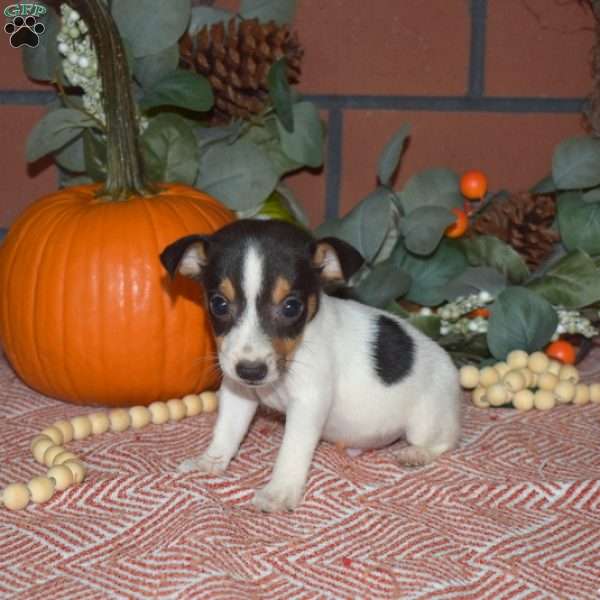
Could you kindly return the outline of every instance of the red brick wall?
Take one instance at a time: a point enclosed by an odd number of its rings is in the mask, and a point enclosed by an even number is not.
[[[390,134],[404,122],[412,123],[413,136],[398,175],[398,186],[417,170],[444,165],[459,171],[477,167],[487,171],[492,188],[520,189],[529,187],[548,172],[554,145],[562,138],[581,133],[580,107],[590,88],[589,59],[593,38],[591,15],[573,0],[300,0],[296,25],[306,52],[300,90],[317,103],[328,123],[327,162],[323,169],[290,177],[289,182],[309,212],[314,225],[327,215],[342,214],[375,186],[375,166],[380,150]],[[19,210],[36,197],[55,188],[57,179],[52,168],[27,169],[23,155],[25,136],[42,111],[34,92],[42,88],[27,81],[21,73],[20,54],[5,41],[0,51],[0,143],[3,175],[0,185],[0,226],[9,224]],[[235,0],[217,0],[217,5],[235,7]]]

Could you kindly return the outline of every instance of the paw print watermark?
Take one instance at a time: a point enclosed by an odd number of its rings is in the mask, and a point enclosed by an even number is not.
[[[23,46],[27,46],[33,48],[37,47],[39,43],[39,38],[45,31],[45,25],[38,20],[38,17],[46,13],[47,10],[45,6],[38,4],[16,4],[8,6],[4,10],[4,15],[12,20],[4,25],[4,30],[10,37],[10,43],[13,48],[18,48]]]

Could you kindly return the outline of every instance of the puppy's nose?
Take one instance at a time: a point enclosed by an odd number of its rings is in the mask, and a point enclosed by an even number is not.
[[[242,379],[249,382],[258,382],[262,380],[267,376],[268,368],[264,362],[256,361],[239,361],[236,366],[236,374]]]

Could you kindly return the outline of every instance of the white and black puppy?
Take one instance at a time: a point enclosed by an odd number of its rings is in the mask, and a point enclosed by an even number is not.
[[[212,440],[204,455],[183,462],[179,470],[215,474],[223,472],[235,456],[260,403],[286,414],[285,432],[270,482],[255,494],[254,505],[264,511],[292,510],[301,500],[313,454],[320,438],[354,448],[381,448],[404,436],[409,444],[398,452],[398,461],[405,465],[424,465],[457,445],[460,431],[460,389],[457,371],[445,351],[421,332],[395,316],[354,301],[333,297],[325,293],[328,284],[346,281],[364,262],[356,250],[341,240],[330,238],[317,241],[300,228],[278,221],[239,220],[208,236],[188,236],[172,243],[161,255],[161,261],[172,277],[178,273],[198,279],[204,287],[205,299],[216,338],[223,379],[219,394],[219,411]]]

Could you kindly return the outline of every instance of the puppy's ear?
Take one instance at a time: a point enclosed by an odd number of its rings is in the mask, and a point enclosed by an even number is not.
[[[188,277],[195,278],[199,277],[208,260],[207,256],[208,246],[208,237],[199,235],[191,235],[181,238],[166,247],[160,255],[160,260],[172,279],[178,273]]]
[[[362,255],[352,246],[346,242],[337,238],[332,237],[328,237],[317,241],[313,244],[312,253],[312,262],[314,267],[320,270],[321,279],[328,283],[343,283],[348,281],[360,268],[364,262]]]

